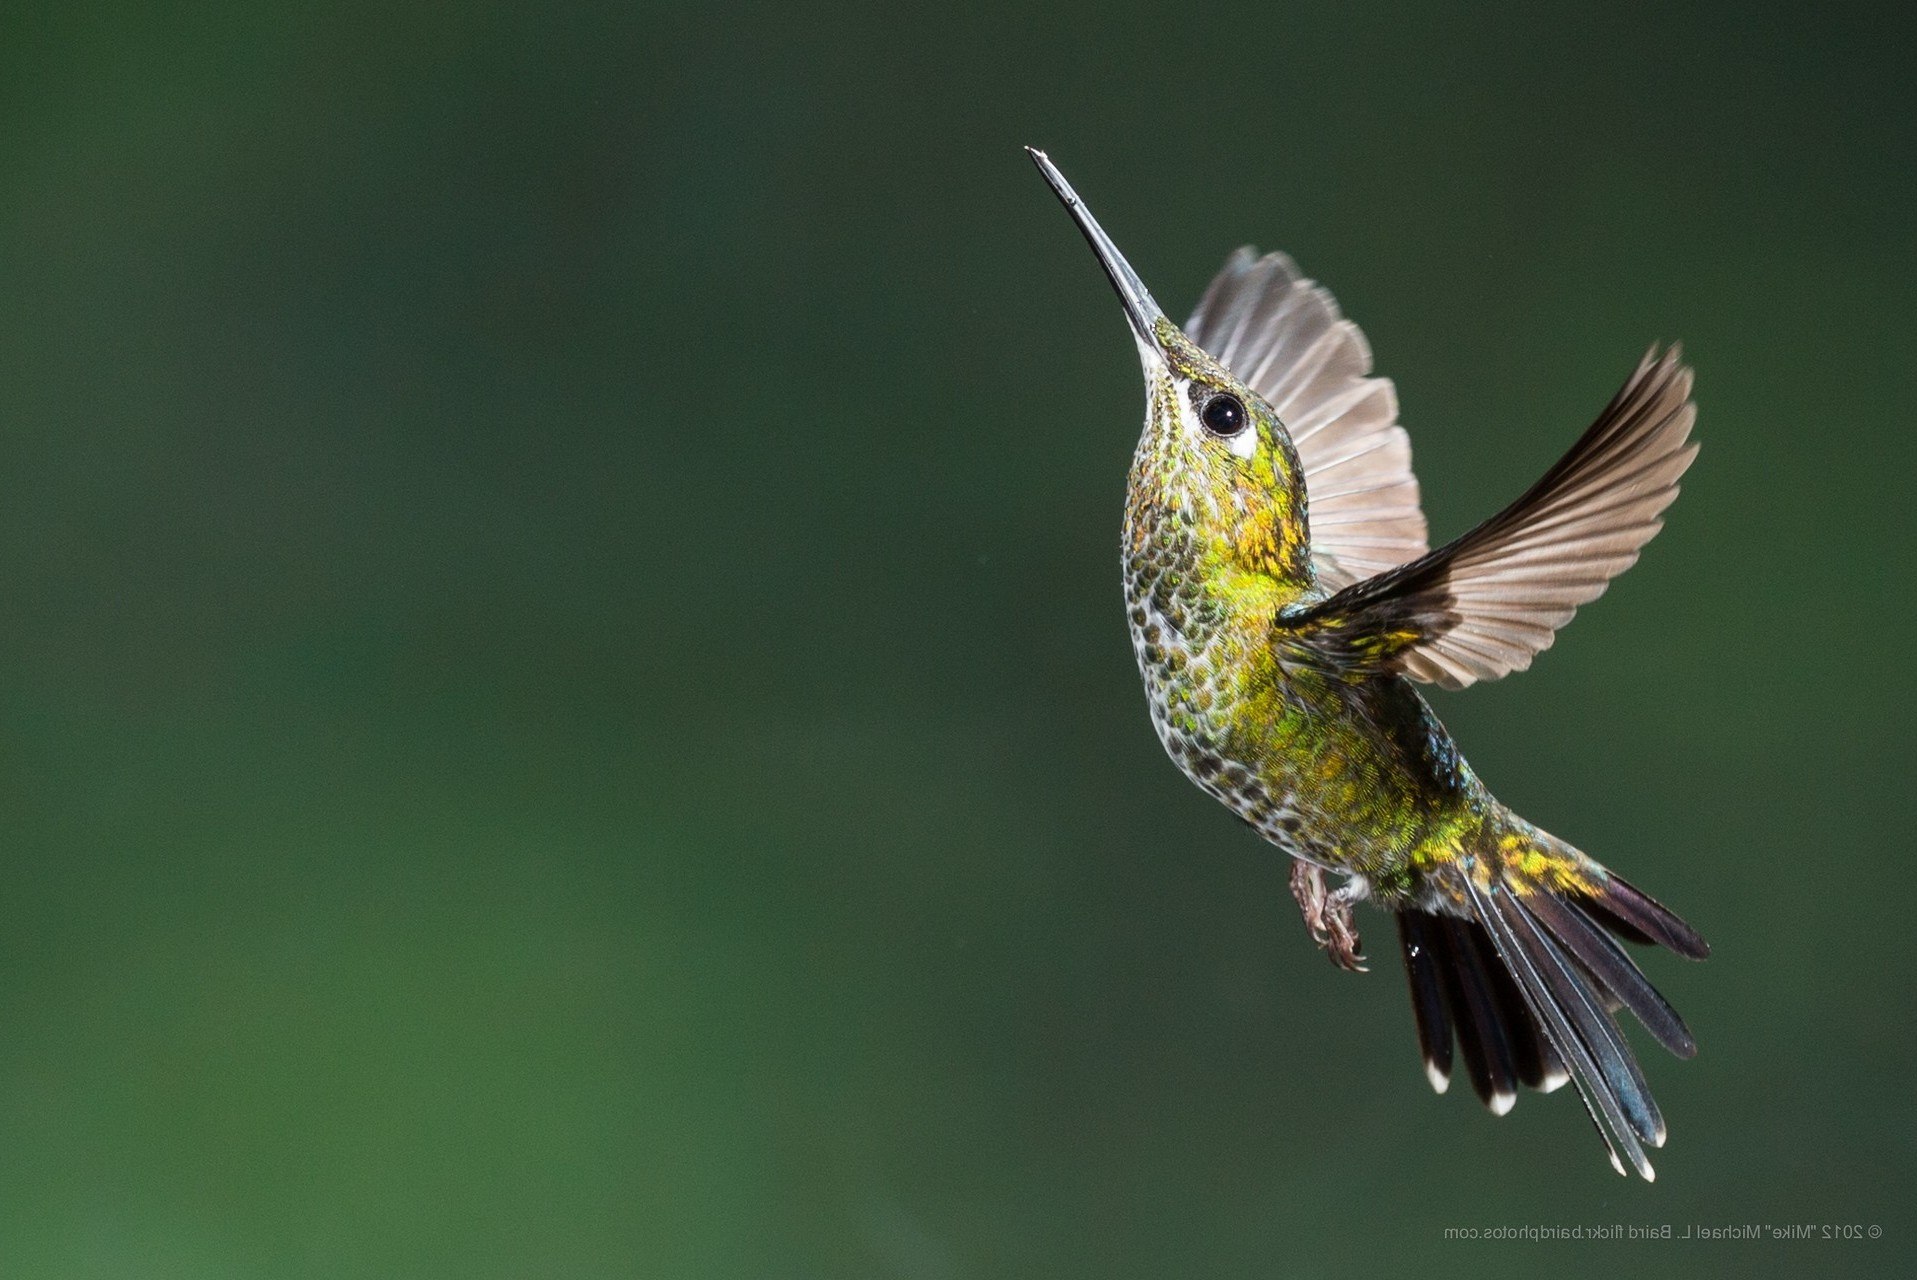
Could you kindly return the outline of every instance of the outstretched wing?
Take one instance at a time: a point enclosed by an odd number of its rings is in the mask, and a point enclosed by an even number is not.
[[[1279,623],[1279,643],[1307,651],[1338,669],[1361,674],[1394,671],[1453,689],[1527,668],[1580,606],[1602,594],[1609,581],[1635,562],[1643,545],[1661,528],[1661,514],[1677,495],[1679,478],[1694,459],[1692,376],[1675,344],[1660,356],[1654,346],[1602,414],[1561,460],[1512,505],[1453,542],[1388,572],[1357,583]]]
[[[1286,255],[1240,248],[1228,259],[1185,328],[1188,337],[1275,408],[1299,453],[1308,501],[1313,560],[1319,579],[1334,591],[1424,554],[1427,533],[1406,432],[1397,423],[1396,392],[1390,380],[1371,376],[1371,352],[1360,329],[1342,316],[1331,294],[1303,276]]]

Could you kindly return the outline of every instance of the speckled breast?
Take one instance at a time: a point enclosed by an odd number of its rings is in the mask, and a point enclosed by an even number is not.
[[[1164,749],[1187,776],[1287,854],[1335,867],[1333,842],[1316,836],[1293,788],[1257,761],[1232,752],[1234,729],[1228,712],[1236,695],[1234,666],[1243,656],[1223,608],[1207,599],[1174,555],[1126,557],[1125,578],[1128,623],[1153,722]]]

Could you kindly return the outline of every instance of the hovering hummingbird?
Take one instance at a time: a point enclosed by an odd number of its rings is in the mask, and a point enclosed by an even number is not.
[[[1478,1095],[1495,1115],[1512,1108],[1518,1083],[1547,1092],[1573,1081],[1618,1171],[1654,1178],[1645,1148],[1663,1146],[1667,1128],[1614,1013],[1627,1008],[1663,1047],[1684,1059],[1696,1053],[1691,1032],[1618,943],[1656,943],[1695,960],[1709,955],[1700,934],[1647,894],[1501,804],[1476,776],[1416,687],[1419,682],[1455,689],[1527,668],[1577,610],[1638,558],[1694,457],[1692,377],[1677,348],[1651,351],[1571,450],[1510,506],[1450,543],[1431,551],[1392,382],[1374,376],[1363,334],[1284,254],[1233,253],[1182,330],[1173,324],[1046,154],[1027,148],[1115,287],[1139,351],[1148,392],[1144,427],[1131,467],[1121,552],[1131,636],[1160,741],[1186,775],[1293,859],[1291,884],[1313,938],[1345,969],[1362,967],[1351,906],[1366,898],[1395,913],[1423,1062],[1437,1092],[1450,1084],[1454,1039]]]

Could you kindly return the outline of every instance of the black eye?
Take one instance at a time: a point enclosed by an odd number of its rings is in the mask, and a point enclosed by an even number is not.
[[[1243,430],[1247,422],[1247,414],[1243,403],[1236,397],[1228,393],[1222,393],[1212,397],[1205,405],[1201,413],[1201,419],[1205,428],[1213,434],[1222,437],[1231,437]]]

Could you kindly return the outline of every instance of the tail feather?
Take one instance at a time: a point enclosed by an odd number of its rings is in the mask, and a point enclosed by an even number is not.
[[[1562,1061],[1547,1039],[1541,1035],[1515,980],[1502,962],[1488,933],[1482,927],[1470,926],[1498,996],[1499,1009],[1507,1030],[1520,1083],[1531,1089],[1548,1092],[1564,1084],[1568,1078]]]
[[[1710,957],[1710,948],[1697,931],[1659,902],[1614,873],[1607,873],[1605,882],[1586,899],[1589,906],[1611,930],[1633,942],[1661,945],[1687,958],[1701,960]]]
[[[1410,911],[1398,914],[1400,939],[1424,1065],[1434,1090],[1442,1094],[1449,1088],[1453,1059],[1453,1033],[1440,969],[1445,962],[1437,917]]]
[[[1447,963],[1442,967],[1459,1041],[1474,1088],[1488,1109],[1501,1116],[1515,1104],[1517,1072],[1506,1022],[1481,951],[1473,935],[1473,928],[1462,920],[1446,916],[1440,923],[1444,931]]]
[[[1464,915],[1400,911],[1399,924],[1424,1063],[1436,1089],[1448,1085],[1454,1038],[1479,1095],[1500,1115],[1515,1102],[1515,1083],[1547,1091],[1572,1080],[1619,1173],[1628,1164],[1648,1180],[1655,1176],[1645,1149],[1663,1146],[1667,1128],[1614,1013],[1628,1008],[1662,1045],[1680,1058],[1695,1055],[1696,1043],[1681,1017],[1647,980],[1612,935],[1660,943],[1683,955],[1702,957],[1709,949],[1693,929],[1649,896],[1585,860],[1595,874],[1583,883],[1553,888],[1508,866],[1486,882],[1462,871],[1454,883]]]
[[[1624,1153],[1647,1179],[1650,1167],[1633,1138],[1657,1147],[1664,1143],[1665,1125],[1627,1043],[1587,974],[1578,969],[1561,946],[1514,895],[1469,883],[1469,892],[1534,1013],[1553,1032],[1570,1061],[1574,1082],[1596,1105],[1626,1147]],[[1630,1132],[1618,1123],[1621,1116]]]
[[[1474,1085],[1494,1112],[1507,1110],[1516,1093],[1493,1082],[1494,1064],[1507,1058],[1516,1083],[1547,1093],[1563,1085],[1569,1078],[1561,1057],[1547,1038],[1541,1036],[1521,993],[1484,929],[1471,921],[1406,910],[1397,916],[1422,1061],[1435,1091],[1447,1092],[1452,1074],[1454,1043],[1463,1045],[1469,1072],[1474,1058],[1481,1064],[1473,1075]],[[1475,1007],[1470,1001],[1479,987],[1459,969],[1474,952],[1491,998]],[[1491,1046],[1504,1044],[1506,1054]]]
[[[1650,983],[1618,944],[1576,903],[1542,890],[1526,895],[1522,904],[1581,964],[1600,989],[1614,995],[1669,1052],[1682,1059],[1695,1057],[1696,1043],[1680,1015]]]

